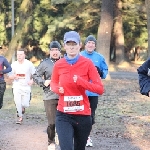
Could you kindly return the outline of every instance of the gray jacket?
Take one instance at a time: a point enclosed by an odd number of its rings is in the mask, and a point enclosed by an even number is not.
[[[57,94],[56,94],[50,90],[50,86],[46,87],[44,84],[45,80],[50,80],[51,78],[53,67],[55,62],[50,58],[47,58],[45,59],[41,62],[37,68],[35,73],[33,74],[33,78],[34,82],[38,84],[40,87],[44,87],[43,88],[44,93],[43,98],[45,100],[58,99],[59,98]]]

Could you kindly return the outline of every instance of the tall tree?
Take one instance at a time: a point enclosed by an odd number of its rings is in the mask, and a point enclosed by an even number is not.
[[[124,36],[123,29],[122,14],[122,1],[120,0],[115,0],[114,15],[114,19],[115,17],[114,22],[113,37],[114,44],[115,58],[116,63],[118,64],[124,61]]]
[[[150,57],[150,0],[145,0],[145,2],[147,13],[147,21],[148,35],[148,57]]]
[[[15,51],[17,48],[19,43],[22,38],[23,35],[25,31],[25,23],[28,18],[31,14],[33,10],[32,7],[32,2],[29,0],[23,0],[21,5],[19,9],[20,10],[19,13],[19,21],[17,25],[17,28],[16,28],[14,36],[13,36],[11,41],[9,45],[8,52],[6,53],[6,57],[10,62],[12,57],[12,56]]]
[[[0,11],[2,15],[0,17],[0,44],[4,46],[4,47],[11,43],[9,50],[15,50],[20,45],[27,48],[27,50],[32,51],[34,47],[38,47],[42,49],[42,51],[48,52],[48,45],[51,40],[57,40],[62,43],[62,37],[65,32],[69,30],[74,30],[78,31],[81,35],[82,42],[90,34],[97,35],[98,27],[100,32],[100,18],[103,20],[101,26],[102,30],[106,29],[105,22],[110,28],[111,24],[104,21],[106,17],[102,14],[107,11],[110,18],[113,18],[112,14],[110,13],[112,8],[109,6],[108,10],[102,9],[104,10],[100,13],[101,9],[101,4],[108,3],[106,2],[109,0],[105,0],[101,3],[102,0],[73,0],[58,0],[60,1],[52,0],[32,0],[33,5],[31,10],[32,14],[30,16],[28,12],[31,11],[30,10],[25,13],[26,18],[21,23],[21,11],[20,7],[24,0],[19,0],[15,1],[15,33],[13,38],[14,41],[10,43],[11,37],[11,1],[1,0],[0,3]],[[147,48],[148,33],[147,30],[147,20],[146,15],[145,0],[122,0],[123,4],[122,14],[125,40],[125,44],[126,52],[137,46]],[[103,33],[104,38],[101,40],[108,38],[111,33],[107,31]],[[103,53],[101,48],[104,43],[100,41],[99,51],[106,57]],[[109,49],[108,53],[105,49],[104,53],[107,52],[108,60],[109,63]],[[22,9],[31,9],[27,5]],[[8,52],[7,56],[11,56],[11,51],[6,51]],[[113,3],[114,2],[110,0],[109,5]],[[20,25],[20,32],[18,29],[19,23],[22,27]],[[34,40],[36,44],[32,44]],[[26,0],[27,4],[30,1]],[[116,21],[119,18],[115,17]],[[14,39],[17,36],[16,41]],[[20,35],[16,35],[16,33]]]
[[[123,22],[125,45],[125,51],[127,55],[131,52],[131,50],[135,49],[135,47],[141,46],[139,47],[147,49],[148,34],[147,29],[147,22],[146,13],[145,0],[127,0],[125,1],[121,1],[123,2],[123,6],[122,11]],[[133,60],[133,56],[131,54],[130,56],[132,56],[128,59]],[[142,56],[141,58],[143,58]]]
[[[12,35],[8,33],[8,29],[10,32],[10,27],[11,25],[8,18],[9,18],[9,13],[8,13],[10,1],[6,1],[2,0],[0,2],[0,45],[2,45],[8,43],[9,39],[10,41],[11,36]]]
[[[101,12],[101,16],[100,23],[98,28],[97,45],[97,51],[102,54],[105,57],[106,61],[106,62],[109,66],[110,52],[110,46],[111,36],[113,24],[113,12],[114,0],[102,0]]]

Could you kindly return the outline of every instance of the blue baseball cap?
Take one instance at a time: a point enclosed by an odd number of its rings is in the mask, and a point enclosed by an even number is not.
[[[67,43],[68,41],[72,41],[78,44],[80,43],[80,37],[79,33],[78,33],[75,31],[68,31],[70,32],[66,32],[64,35],[64,43]]]

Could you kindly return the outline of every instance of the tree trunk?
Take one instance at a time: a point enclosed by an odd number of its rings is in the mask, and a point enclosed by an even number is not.
[[[120,0],[115,0],[115,5],[114,14],[115,18],[114,25],[114,31],[113,35],[114,39],[114,45],[115,49],[114,47],[115,50],[116,62],[118,64],[124,61],[124,35],[123,30],[122,15],[121,11],[122,7],[122,1]]]
[[[8,49],[8,51],[5,56],[8,60],[10,62],[14,53],[18,47],[19,42],[21,39],[22,35],[25,31],[24,30],[24,26],[26,21],[30,15],[32,11],[32,2],[29,0],[23,0],[23,1],[20,7],[20,12],[19,21],[17,25],[17,27],[10,43]]]
[[[111,37],[113,22],[113,0],[102,0],[101,13],[101,17],[100,24],[98,28],[97,43],[97,51],[103,55],[105,59],[108,66],[109,66],[110,56],[110,45]]]
[[[145,2],[147,13],[147,21],[148,35],[148,57],[150,57],[150,0],[145,0]]]
[[[134,57],[134,61],[138,61],[138,60],[140,57],[140,46],[136,46],[138,47],[135,47]]]

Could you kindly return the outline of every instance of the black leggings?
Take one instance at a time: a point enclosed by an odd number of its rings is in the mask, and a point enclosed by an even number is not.
[[[85,115],[74,115],[63,113],[59,111],[57,111],[56,116],[56,131],[58,135],[59,142],[61,150],[85,150],[85,146],[87,142],[88,137],[92,128],[92,123],[91,116]]]
[[[89,102],[90,102],[91,112],[92,121],[92,125],[95,124],[95,112],[97,108],[98,100],[98,96],[88,96]]]
[[[3,104],[3,99],[4,93],[6,89],[6,82],[0,82],[0,110],[2,108]]]

